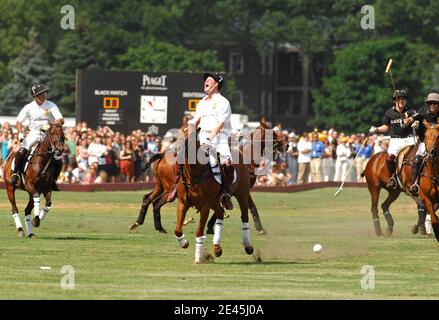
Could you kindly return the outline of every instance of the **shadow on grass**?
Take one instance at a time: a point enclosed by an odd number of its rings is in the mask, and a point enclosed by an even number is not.
[[[45,240],[60,240],[65,241],[84,240],[94,240],[92,241],[99,240],[106,240],[104,241],[113,240],[123,240],[122,238],[112,237],[98,237],[80,236],[43,236],[45,237],[40,237],[40,239]]]
[[[247,265],[245,266],[256,265],[267,266],[274,265],[272,266],[279,265],[309,265],[318,263],[318,261],[284,261],[286,260],[279,261],[275,261],[271,260],[273,261],[263,261],[259,262],[255,261],[233,262],[220,262],[221,264],[228,265]]]

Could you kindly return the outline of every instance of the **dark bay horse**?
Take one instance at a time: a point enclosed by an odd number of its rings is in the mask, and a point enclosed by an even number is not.
[[[217,219],[215,224],[213,253],[217,257],[222,256],[221,239],[221,235],[224,217],[224,211],[220,210],[220,197],[222,190],[221,185],[216,182],[211,170],[206,151],[195,137],[197,133],[194,126],[191,134],[190,129],[185,132],[184,149],[184,162],[182,165],[182,175],[177,186],[178,190],[177,195],[178,202],[177,207],[177,222],[175,232],[176,239],[182,248],[187,248],[189,244],[183,232],[183,223],[187,212],[190,207],[197,209],[199,213],[199,221],[196,231],[195,263],[202,263],[210,260],[211,255],[204,252],[204,242],[206,238],[204,232],[210,210],[215,210]],[[243,159],[239,159],[239,164],[233,164],[236,171],[236,180],[232,185],[231,189],[237,200],[241,211],[242,231],[242,241],[245,251],[249,255],[253,254],[254,249],[250,242],[250,234],[248,220],[248,201],[250,193],[250,182],[247,165],[243,164]],[[195,163],[190,162],[189,155],[194,150],[196,155]],[[210,148],[209,152],[216,152]]]
[[[424,203],[426,209],[431,218],[431,223],[436,238],[439,242],[439,221],[437,215],[435,213],[439,206],[439,131],[439,125],[430,125],[424,119],[423,123],[426,128],[425,138],[424,142],[425,142],[426,153],[420,175],[419,181],[420,191],[419,196]]]
[[[31,157],[26,169],[22,174],[18,185],[11,185],[10,178],[13,173],[11,168],[15,154],[15,150],[9,155],[7,159],[2,165],[3,176],[6,184],[6,189],[8,198],[12,206],[12,212],[16,225],[19,238],[25,235],[18,216],[19,211],[16,204],[15,195],[15,190],[18,188],[27,192],[29,196],[28,204],[25,209],[25,218],[28,237],[33,237],[32,226],[38,227],[40,222],[49,211],[51,207],[51,202],[52,186],[54,175],[52,164],[55,156],[61,156],[64,148],[65,136],[61,125],[57,124],[49,124],[48,132],[42,132],[45,136],[41,143],[38,143],[36,147],[30,151]],[[45,207],[40,211],[40,196],[42,193],[45,198]],[[32,208],[34,211],[34,218],[30,224]]]
[[[389,209],[391,204],[398,198],[402,191],[413,198],[418,205],[418,212],[419,216],[418,223],[413,226],[412,233],[417,233],[420,228],[422,234],[425,234],[425,226],[424,228],[425,214],[422,205],[422,200],[418,197],[413,197],[408,191],[410,188],[412,180],[412,170],[411,166],[416,152],[419,141],[413,146],[406,147],[397,157],[397,175],[398,187],[394,189],[390,189],[385,186],[390,178],[390,174],[386,164],[387,152],[380,152],[373,155],[368,162],[362,175],[366,178],[368,189],[371,196],[371,209],[374,227],[377,236],[383,236],[380,224],[380,220],[378,214],[378,204],[380,192],[382,188],[386,189],[388,193],[387,199],[380,205],[387,223],[386,236],[391,236],[393,232],[394,221]]]
[[[166,232],[161,223],[160,208],[167,203],[167,196],[170,191],[176,176],[173,161],[167,160],[166,155],[159,154],[149,159],[149,165],[152,165],[156,183],[153,190],[144,196],[141,208],[138,217],[135,222],[128,229],[133,230],[144,223],[148,208],[151,203],[153,204],[153,213],[155,229],[165,234]],[[256,159],[252,156],[260,151],[259,157],[262,157],[267,142],[271,142],[266,140],[266,130],[272,129],[262,120],[259,125],[250,135],[249,141],[244,141],[240,148],[242,153],[248,154],[252,155],[251,162],[248,167],[250,183],[250,187],[254,186],[257,176],[255,172],[259,166],[259,159]],[[248,202],[249,208],[252,215],[255,227],[259,234],[267,234],[262,225],[256,205],[250,194]],[[273,132],[273,151],[278,151],[285,147],[286,142],[283,136],[277,132]],[[208,223],[208,229],[207,233],[213,234],[213,228],[216,218],[216,213],[214,213]]]

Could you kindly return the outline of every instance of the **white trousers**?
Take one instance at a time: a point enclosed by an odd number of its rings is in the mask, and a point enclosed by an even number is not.
[[[409,137],[407,138],[391,138],[389,143],[388,152],[390,154],[397,156],[400,151],[407,146],[414,145],[415,142],[413,137]]]
[[[420,156],[424,155],[425,151],[425,143],[423,142],[421,142],[418,147],[416,154],[416,156],[420,155]]]
[[[43,137],[43,134],[35,131],[30,131],[22,143],[22,147],[27,148],[25,149],[30,150],[34,144],[35,144],[42,141]]]
[[[225,164],[228,160],[232,161],[232,157],[228,141],[228,136],[224,134],[220,133],[210,142],[214,145],[215,149],[216,147],[216,153],[217,151],[220,155],[220,160],[221,164]],[[199,134],[200,143],[201,145],[205,142],[208,137],[210,133],[205,131],[201,130]]]

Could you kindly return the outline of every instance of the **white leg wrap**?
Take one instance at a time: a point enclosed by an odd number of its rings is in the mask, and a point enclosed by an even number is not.
[[[18,213],[15,213],[12,215],[17,229],[21,228],[23,227]]]
[[[220,245],[221,241],[221,235],[224,223],[224,220],[218,219],[216,219],[216,222],[214,227],[214,231],[213,244],[216,245]]]
[[[33,198],[34,204],[34,214],[35,216],[39,216],[40,210],[40,197],[35,197]]]
[[[177,240],[180,246],[183,247],[186,245],[187,241],[185,238],[185,237],[184,233],[181,237],[176,237]]]
[[[426,233],[428,234],[433,234],[433,231],[431,223],[431,218],[429,214],[426,215],[425,224],[424,224],[426,229]]]
[[[195,262],[200,262],[201,259],[203,254],[203,245],[206,238],[207,237],[203,236],[201,237],[197,237],[196,240],[195,257]]]
[[[250,246],[250,230],[249,223],[242,223],[242,229],[243,239],[243,243],[244,247],[246,247]]]
[[[27,236],[28,236],[32,233],[32,229],[33,227],[31,221],[31,215],[27,215],[26,217],[25,215],[25,220]]]
[[[42,220],[43,220],[45,216],[49,211],[52,208],[50,207],[45,206],[40,212],[39,216],[41,221]]]

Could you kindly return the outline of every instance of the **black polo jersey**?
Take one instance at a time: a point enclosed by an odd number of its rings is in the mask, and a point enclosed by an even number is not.
[[[423,123],[424,118],[429,124],[435,124],[439,123],[439,114],[433,114],[429,112],[427,106],[423,106],[418,112],[418,113],[413,116],[414,119],[419,121],[419,128],[417,133],[421,141],[424,141],[425,136],[426,128]]]
[[[406,106],[401,113],[396,110],[396,107],[390,107],[386,112],[383,118],[383,124],[389,126],[390,130],[389,135],[390,133],[391,138],[405,138],[412,134],[412,130],[411,126],[405,126],[404,122],[403,120],[416,114],[416,112],[414,109],[410,109]]]

